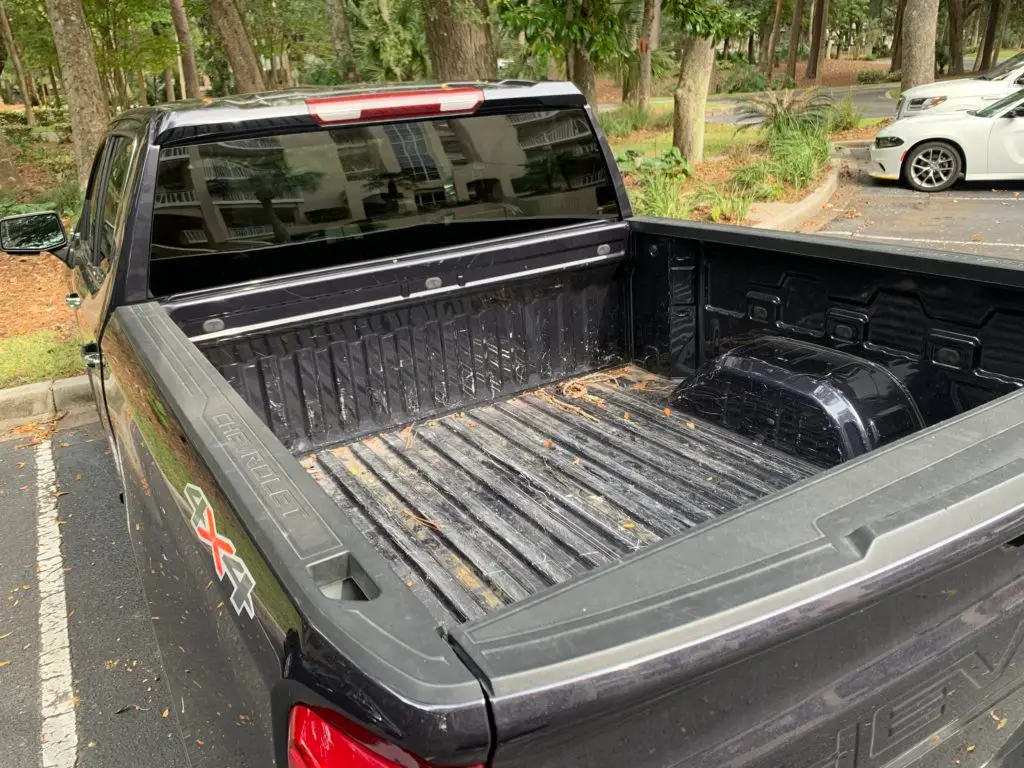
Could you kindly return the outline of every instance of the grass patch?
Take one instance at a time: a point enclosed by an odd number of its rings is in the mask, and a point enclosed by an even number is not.
[[[737,132],[736,126],[720,123],[705,123],[704,152],[705,158],[725,154],[730,148],[751,144],[757,140],[756,133],[749,131]],[[616,157],[630,150],[646,155],[657,155],[672,146],[672,132],[670,128],[666,130],[641,132],[622,138],[609,138],[609,142]]]
[[[0,389],[28,383],[71,376],[83,371],[79,349],[80,343],[77,337],[63,338],[53,331],[40,331],[31,333],[0,339]]]

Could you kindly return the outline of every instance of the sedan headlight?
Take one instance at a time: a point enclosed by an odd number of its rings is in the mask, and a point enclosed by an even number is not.
[[[896,147],[900,146],[905,142],[901,138],[893,136],[879,136],[875,138],[874,146],[879,149]]]
[[[923,97],[910,99],[907,105],[907,111],[921,111],[933,108],[945,102],[948,98],[944,96],[938,96],[934,97]]]

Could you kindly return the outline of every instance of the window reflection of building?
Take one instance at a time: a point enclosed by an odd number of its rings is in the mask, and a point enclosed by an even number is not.
[[[292,240],[308,236],[320,237],[330,229],[347,232],[350,226],[401,216],[403,225],[414,224],[418,215],[433,222],[449,208],[457,218],[498,218],[523,215],[596,215],[600,207],[596,189],[607,182],[599,150],[582,110],[549,110],[513,114],[366,126],[349,126],[320,131],[225,141],[200,146],[167,148],[161,151],[153,242],[165,255],[196,250],[242,248],[272,243],[284,236]]]

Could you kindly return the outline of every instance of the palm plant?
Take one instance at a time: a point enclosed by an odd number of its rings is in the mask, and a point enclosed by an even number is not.
[[[788,129],[801,129],[822,125],[832,108],[832,99],[817,91],[807,91],[781,90],[756,94],[742,101],[736,110],[743,128],[757,125],[770,132],[775,132]]]

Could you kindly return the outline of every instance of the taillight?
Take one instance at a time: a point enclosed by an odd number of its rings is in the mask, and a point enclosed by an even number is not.
[[[395,118],[418,117],[445,114],[465,114],[474,112],[484,100],[483,90],[473,87],[453,87],[370,94],[356,94],[306,99],[306,103],[312,117],[321,125],[327,125]]]
[[[329,710],[297,705],[291,710],[289,722],[288,768],[430,768],[428,763]],[[478,765],[466,768],[484,768]]]

